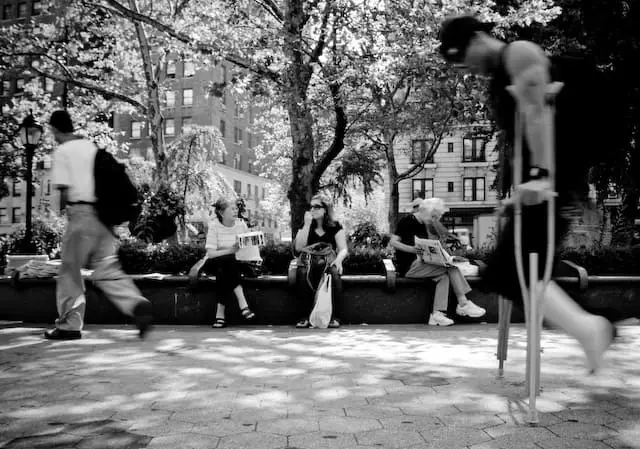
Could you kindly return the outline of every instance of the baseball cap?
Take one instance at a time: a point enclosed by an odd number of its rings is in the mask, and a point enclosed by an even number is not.
[[[62,133],[70,133],[74,132],[73,124],[71,118],[69,114],[66,110],[58,110],[53,112],[51,116],[49,121],[49,125],[55,128]]]
[[[464,15],[450,18],[445,20],[442,24],[439,35],[440,44],[440,52],[447,61],[455,63],[464,61],[467,48],[471,40],[478,31],[490,32],[494,24],[484,23],[471,15]]]

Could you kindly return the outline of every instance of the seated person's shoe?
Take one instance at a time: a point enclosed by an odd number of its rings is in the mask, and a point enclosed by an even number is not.
[[[483,317],[486,313],[486,310],[476,305],[472,301],[468,300],[464,305],[457,304],[459,305],[456,308],[456,314],[473,318]]]
[[[227,326],[225,318],[220,317],[216,317],[215,321],[212,325],[212,328],[224,328]]]
[[[296,324],[296,328],[308,328],[310,325],[309,320],[307,319],[302,319]]]
[[[443,312],[439,311],[434,311],[436,312],[431,313],[428,321],[428,325],[433,326],[449,326],[455,323],[454,321],[447,317]]]
[[[151,324],[153,320],[152,305],[149,301],[143,301],[136,306],[134,310],[134,317],[136,326],[139,331],[139,336],[141,339],[145,337],[151,327]]]
[[[242,315],[244,319],[248,321],[252,320],[256,317],[254,312],[251,311],[249,307],[245,307],[240,310]]]
[[[81,336],[81,331],[73,330],[65,330],[54,328],[44,332],[44,338],[52,340],[72,340],[81,339],[82,335]]]
[[[329,322],[328,327],[329,328],[338,328],[340,327],[340,323],[337,319],[333,319]]]

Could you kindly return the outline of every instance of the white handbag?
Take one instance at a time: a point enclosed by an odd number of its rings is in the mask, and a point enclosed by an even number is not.
[[[310,325],[315,328],[319,328],[326,329],[328,326],[331,319],[332,311],[332,278],[330,273],[324,273],[321,279],[316,292],[314,307],[309,318]]]

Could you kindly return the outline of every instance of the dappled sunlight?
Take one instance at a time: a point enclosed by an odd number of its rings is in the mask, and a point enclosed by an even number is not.
[[[288,424],[316,430],[319,421],[331,426],[336,416],[348,418],[345,425],[379,428],[382,417],[407,416],[396,425],[412,426],[432,420],[455,426],[493,426],[521,421],[527,410],[524,383],[526,329],[521,326],[512,326],[504,379],[497,379],[496,330],[485,326],[459,326],[442,330],[423,327],[345,327],[334,330],[294,330],[290,328],[234,329],[212,333],[208,328],[190,327],[183,331],[158,326],[147,341],[131,340],[132,332],[92,326],[80,341],[48,342],[31,331],[0,332],[0,356],[11,365],[0,364],[0,386],[12,386],[0,393],[5,409],[1,415],[15,421],[11,428],[13,433],[28,432],[29,427],[42,422],[70,423],[90,420],[88,430],[122,424],[144,435],[164,434],[170,427],[188,433],[192,426],[209,426],[206,431],[221,439],[228,432],[253,432],[257,421],[274,430]],[[610,368],[597,376],[584,376],[584,357],[576,343],[557,331],[544,331],[542,341],[542,394],[538,401],[541,412],[551,415],[570,408],[615,410],[620,407],[635,407],[632,400],[640,398],[639,359],[612,352]],[[636,434],[639,428],[621,423],[620,436]],[[639,331],[624,346],[630,352],[640,340]],[[559,417],[549,417],[550,422],[562,422]]]

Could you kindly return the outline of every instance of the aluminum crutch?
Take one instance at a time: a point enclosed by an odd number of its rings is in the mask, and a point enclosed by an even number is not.
[[[540,390],[540,343],[543,315],[543,309],[546,289],[551,277],[553,264],[555,241],[555,197],[551,196],[547,201],[547,246],[543,277],[540,283],[538,273],[538,253],[529,253],[529,287],[525,280],[522,247],[522,205],[519,199],[514,203],[514,244],[516,267],[524,305],[527,334],[527,350],[525,386],[529,399],[529,411],[526,422],[536,426],[539,422],[536,400]],[[543,101],[544,158],[549,174],[548,179],[551,190],[555,192],[555,136],[554,127],[555,115],[554,98],[562,87],[562,83],[551,83],[546,86]],[[521,106],[522,102],[521,94],[513,85],[508,90],[514,96],[516,104],[514,153],[513,162],[513,184],[515,188],[522,184],[522,145],[524,137],[524,122]]]

